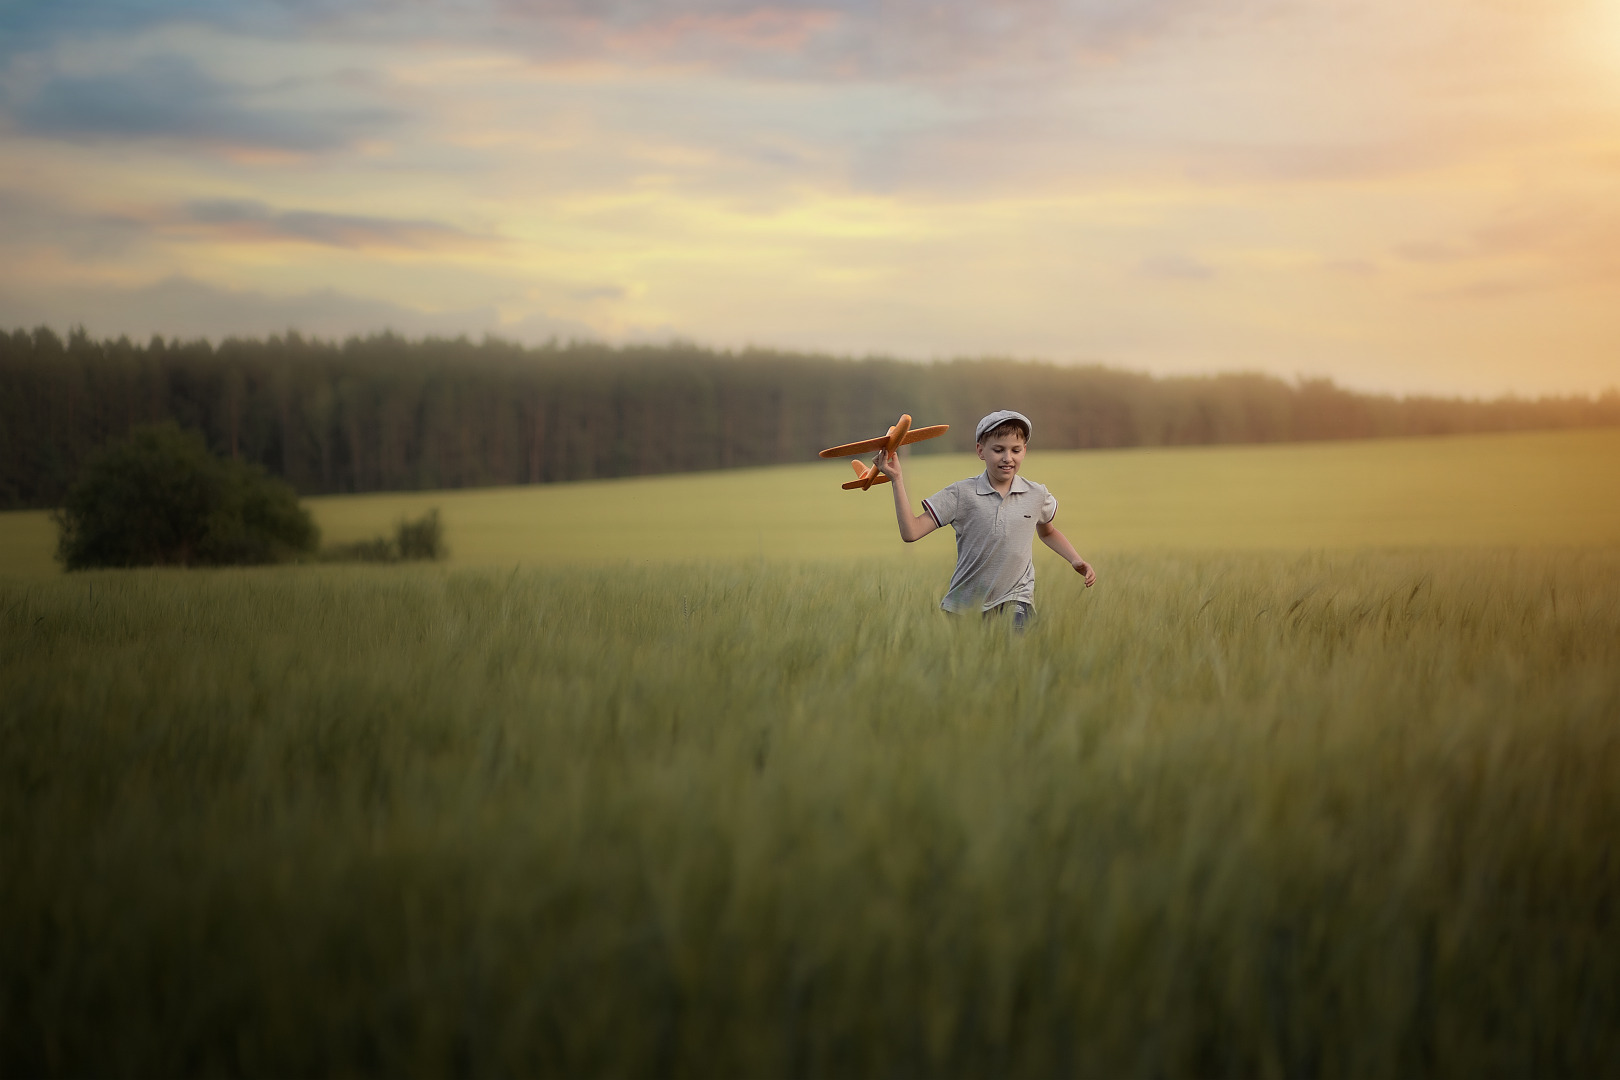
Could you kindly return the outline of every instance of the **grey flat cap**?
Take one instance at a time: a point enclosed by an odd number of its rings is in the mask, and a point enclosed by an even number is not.
[[[975,443],[982,442],[985,433],[1007,421],[1015,421],[1024,427],[1026,442],[1032,435],[1032,426],[1028,418],[1019,412],[1008,410],[1001,410],[992,413],[981,419],[976,427],[975,436]]]

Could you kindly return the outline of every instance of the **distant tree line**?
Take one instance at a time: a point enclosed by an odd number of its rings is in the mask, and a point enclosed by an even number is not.
[[[1054,449],[1267,442],[1620,425],[1620,394],[1485,400],[1355,394],[1323,378],[1291,382],[1259,374],[1159,378],[1102,367],[991,360],[918,363],[881,359],[854,360],[762,350],[723,352],[683,343],[622,347],[580,342],[528,348],[497,340],[406,340],[392,334],[330,343],[291,334],[260,340],[130,342],[39,330],[0,333],[0,509],[59,506],[81,465],[95,450],[139,424],[169,421],[200,432],[213,452],[268,469],[304,494],[528,484],[808,461],[824,446],[883,431],[904,410],[921,423],[951,423],[949,436],[917,447],[920,453],[970,449],[973,422],[990,408],[1018,407],[1035,421],[1037,447]]]

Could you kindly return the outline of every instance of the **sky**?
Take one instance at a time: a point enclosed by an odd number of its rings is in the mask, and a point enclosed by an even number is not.
[[[1596,392],[1620,385],[1620,0],[645,0],[242,0],[0,0],[0,327],[83,326],[97,336],[401,333],[757,346],[920,359],[994,355],[1178,374],[1241,370],[1333,379],[1357,389],[1478,395]]]

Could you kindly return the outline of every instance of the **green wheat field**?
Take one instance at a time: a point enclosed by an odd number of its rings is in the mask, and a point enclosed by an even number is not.
[[[952,559],[949,535],[899,543],[887,492],[841,493],[826,466],[526,489],[312,501],[328,540],[360,539],[428,505],[441,507],[453,556],[448,565],[58,573],[44,515],[0,514],[0,1074],[1193,1076],[1604,1075],[1620,1070],[1620,430],[1351,444],[1040,455],[1024,471],[1059,494],[1059,523],[1100,570],[1094,590],[1038,548],[1038,619],[1027,635],[935,610]],[[914,497],[973,470],[971,458],[914,458]]]

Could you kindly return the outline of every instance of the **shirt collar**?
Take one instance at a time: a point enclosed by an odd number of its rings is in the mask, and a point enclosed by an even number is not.
[[[977,495],[988,495],[996,492],[988,477],[988,471],[979,474],[976,480],[975,491]],[[1018,474],[1009,489],[1008,495],[1028,492],[1030,489],[1030,483]]]

